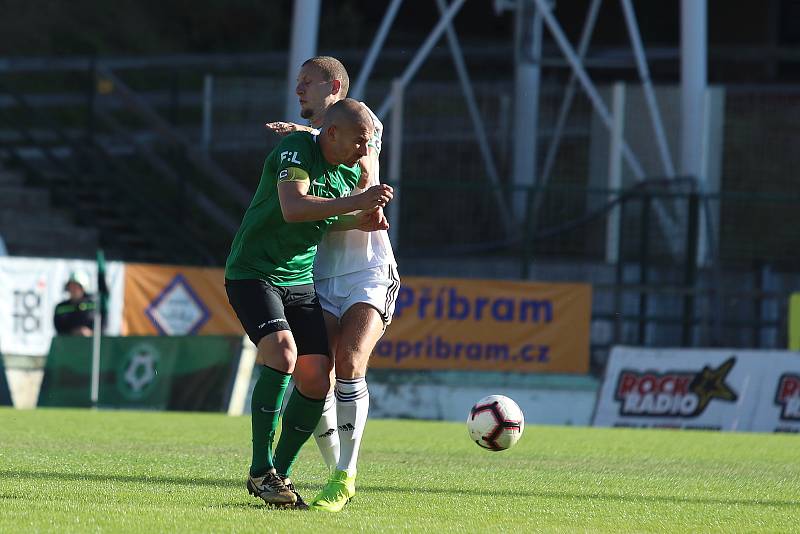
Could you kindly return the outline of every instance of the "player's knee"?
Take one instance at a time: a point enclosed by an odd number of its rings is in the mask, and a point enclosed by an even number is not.
[[[297,358],[295,345],[291,339],[271,339],[265,338],[258,344],[257,363],[269,366],[280,371],[291,373],[294,369]]]
[[[351,379],[360,376],[364,376],[366,371],[367,363],[369,355],[350,353],[349,357],[337,358],[335,366],[336,376],[338,378]]]
[[[306,396],[310,398],[317,399],[324,399],[328,395],[330,388],[330,383],[323,384],[315,383],[311,384],[307,384],[305,388],[301,388],[301,392]]]
[[[327,357],[310,355],[301,357],[299,360],[293,376],[299,390],[302,394],[310,398],[321,399],[326,397],[331,387],[331,376]]]
[[[273,360],[275,363],[280,365],[285,372],[290,372],[294,369],[296,362],[296,356],[295,351],[289,348],[281,348],[274,353]]]
[[[355,362],[369,356],[372,347],[365,340],[359,339],[355,339],[344,343],[340,340],[336,353],[335,361],[350,362]]]
[[[313,375],[309,373],[305,373],[302,375],[294,375],[297,386],[301,393],[307,397],[315,399],[324,399],[328,394],[331,388],[330,375],[326,373]]]

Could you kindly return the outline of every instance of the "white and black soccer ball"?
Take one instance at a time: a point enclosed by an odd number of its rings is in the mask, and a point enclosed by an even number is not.
[[[524,429],[524,416],[519,406],[510,398],[500,395],[491,395],[479,400],[471,409],[467,421],[467,425],[471,439],[481,447],[491,451],[501,451],[511,448],[520,438]]]

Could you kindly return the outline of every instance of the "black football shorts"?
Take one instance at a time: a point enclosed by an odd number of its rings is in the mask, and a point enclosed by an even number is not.
[[[321,308],[313,284],[294,286],[274,286],[263,280],[254,279],[240,280],[225,279],[225,284],[227,296],[230,303],[251,341],[256,345],[264,337],[277,331],[288,330],[292,332],[298,351],[298,355],[311,354],[319,354],[330,355],[326,330]]]

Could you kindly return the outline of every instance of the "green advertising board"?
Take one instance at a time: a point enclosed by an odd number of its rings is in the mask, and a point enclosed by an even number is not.
[[[103,337],[100,348],[99,407],[134,409],[202,411],[222,411],[226,409],[241,350],[241,338],[229,336],[130,336],[126,337]],[[91,406],[92,339],[81,337],[55,337],[51,346],[37,406],[57,406],[86,407]]]

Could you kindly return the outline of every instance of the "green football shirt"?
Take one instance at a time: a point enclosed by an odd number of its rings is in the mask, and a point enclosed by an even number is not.
[[[281,173],[292,167],[303,169],[309,174],[310,184],[308,195],[327,198],[337,198],[349,195],[360,178],[361,170],[359,166],[330,165],[324,158],[317,141],[317,137],[307,132],[299,132],[287,135],[267,157],[258,188],[232,243],[231,250],[226,262],[225,277],[229,279],[261,279],[277,286],[291,286],[313,283],[312,268],[317,245],[336,217],[318,221],[288,223],[284,220],[279,201],[277,186]]]

